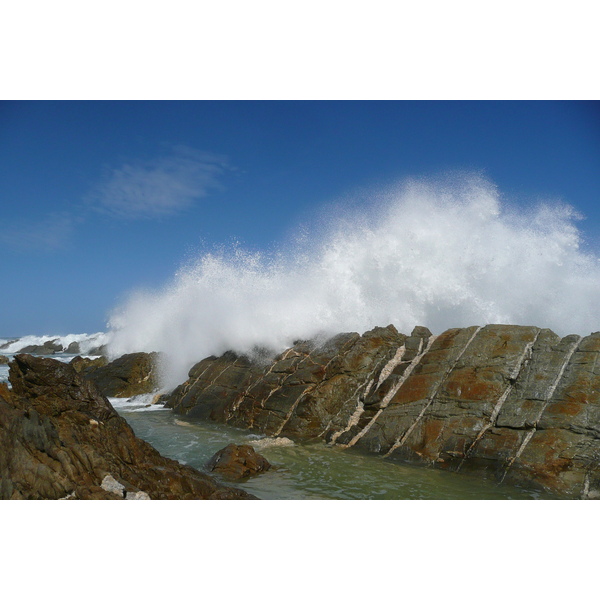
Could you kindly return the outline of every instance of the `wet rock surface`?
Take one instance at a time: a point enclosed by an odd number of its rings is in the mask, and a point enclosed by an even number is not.
[[[93,384],[85,380],[69,365],[53,360],[21,354],[16,356],[10,367],[11,390],[4,384],[0,384],[0,499],[244,499],[253,497],[243,491],[221,485],[207,475],[160,455],[152,446],[135,436],[131,428]]]
[[[252,446],[244,444],[240,445],[230,444],[219,451],[207,462],[206,467],[209,472],[212,472],[224,478],[232,480],[241,479],[267,471],[271,468],[271,464],[263,456],[256,452]]]
[[[182,414],[248,428],[272,436],[286,436],[294,440],[321,439],[329,443],[381,454],[392,460],[421,464],[459,472],[475,472],[502,481],[545,490],[566,498],[600,498],[600,333],[560,338],[550,330],[524,326],[492,325],[449,330],[435,337],[425,328],[417,327],[409,337],[397,332],[394,327],[378,328],[364,334],[340,334],[322,346],[312,342],[299,342],[265,365],[230,352],[201,361],[190,370],[189,379],[166,398],[168,406]]]
[[[94,383],[103,394],[110,397],[130,397],[136,395],[150,393],[156,390],[158,386],[157,362],[159,354],[139,352],[124,355],[111,362],[102,357],[97,359],[83,359],[75,361],[74,367],[81,373],[84,378]]]

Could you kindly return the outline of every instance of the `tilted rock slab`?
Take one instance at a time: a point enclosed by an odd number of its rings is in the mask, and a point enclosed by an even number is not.
[[[356,333],[338,335],[324,345],[308,342],[297,343],[265,366],[230,352],[205,359],[190,369],[189,379],[167,396],[167,405],[179,413],[298,440],[320,438],[331,444],[358,448],[394,459],[461,472],[481,472],[498,480],[545,490],[562,497],[600,498],[600,333],[560,338],[550,330],[524,326],[490,325],[452,329],[434,337],[427,328],[417,327],[410,337],[397,332],[393,326],[377,328],[361,336]]]
[[[218,484],[212,477],[160,455],[150,444],[136,437],[132,429],[91,382],[86,381],[69,365],[53,360],[21,354],[16,356],[10,366],[11,391],[5,384],[0,384],[0,499],[223,499],[254,498],[245,492]]]

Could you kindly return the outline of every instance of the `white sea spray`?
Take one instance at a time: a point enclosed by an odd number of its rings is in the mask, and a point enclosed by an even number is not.
[[[149,394],[142,394],[124,398],[108,397],[109,401],[114,408],[127,411],[148,411],[165,410],[164,406],[155,402],[155,396],[154,392]]]
[[[0,364],[0,383],[7,383],[8,381],[9,366],[7,365],[2,364],[1,366]]]
[[[258,346],[280,351],[296,340],[348,331],[363,332],[375,326],[393,323],[400,331],[409,333],[416,324],[425,325],[437,334],[448,328],[493,323],[525,324],[551,328],[560,334],[587,333],[600,328],[596,301],[600,294],[600,263],[598,257],[584,250],[575,210],[565,204],[543,203],[523,210],[503,202],[494,184],[473,174],[448,181],[412,181],[381,192],[368,208],[339,215],[318,232],[309,233],[302,241],[268,255],[243,251],[238,245],[229,250],[204,254],[180,269],[163,290],[136,292],[111,315],[109,352],[113,358],[129,351],[164,351],[163,382],[170,387],[183,381],[190,366],[204,357],[231,349],[246,353]]]

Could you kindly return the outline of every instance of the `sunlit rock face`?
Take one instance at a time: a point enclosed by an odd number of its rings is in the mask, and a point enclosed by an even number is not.
[[[324,343],[300,341],[270,361],[253,359],[230,352],[201,361],[190,370],[189,379],[167,396],[167,405],[179,413],[298,440],[320,439],[343,447],[356,447],[394,459],[463,472],[478,472],[498,480],[544,489],[563,497],[599,498],[600,494],[600,334],[559,336],[548,329],[527,326],[491,325],[451,329],[435,337],[427,328],[417,327],[408,337],[391,326],[373,329],[362,336],[356,333],[341,334]]]

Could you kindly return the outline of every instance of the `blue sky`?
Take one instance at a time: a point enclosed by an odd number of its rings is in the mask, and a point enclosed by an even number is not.
[[[596,248],[600,233],[600,102],[408,102],[310,101],[300,102],[220,101],[146,102],[11,101],[0,103],[0,244],[3,293],[0,297],[0,337],[35,334],[103,331],[109,312],[136,287],[156,288],[169,280],[181,263],[198,253],[235,240],[251,250],[269,250],[284,242],[300,224],[312,223],[325,206],[371,195],[372,190],[406,177],[426,177],[454,170],[479,171],[496,183],[504,197],[521,205],[554,198],[571,204],[586,217],[580,225],[591,247]]]

